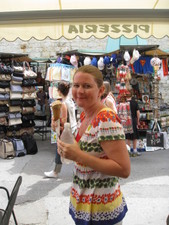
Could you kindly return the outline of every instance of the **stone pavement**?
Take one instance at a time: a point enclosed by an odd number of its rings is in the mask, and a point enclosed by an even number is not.
[[[47,171],[53,168],[54,164],[55,150],[55,145],[50,145],[50,140],[42,141],[40,137],[36,136],[39,150],[38,154],[34,155],[28,155],[24,157],[7,160],[0,159],[1,170],[0,171],[0,185],[5,185],[10,191],[19,175],[23,176],[23,181],[20,188],[15,207],[15,212],[19,225],[74,225],[73,221],[69,215],[68,211],[69,199],[69,192],[71,184],[73,164],[63,166],[59,179],[50,179],[43,176],[44,171]],[[120,180],[122,190],[127,202],[129,210],[124,220],[123,225],[165,225],[167,216],[169,213],[169,165],[168,161],[169,157],[169,150],[160,150],[153,152],[145,152],[139,157],[131,158],[131,174],[129,178]],[[5,206],[6,198],[5,194],[0,191],[1,200],[0,207]],[[10,224],[14,224],[12,221]]]

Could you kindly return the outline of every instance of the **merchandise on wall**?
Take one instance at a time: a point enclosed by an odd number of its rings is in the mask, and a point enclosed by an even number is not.
[[[11,139],[17,148],[16,151],[20,148],[22,140],[21,139],[22,135],[26,133],[33,136],[35,123],[34,122],[35,103],[36,93],[35,88],[36,83],[35,79],[37,75],[34,71],[32,71],[30,67],[28,62],[23,62],[19,61],[19,63],[15,58],[15,54],[1,54],[0,71],[0,134],[1,140],[6,139]],[[27,151],[23,148],[23,154],[15,152],[17,156],[25,155]],[[19,59],[18,53],[16,54],[17,59]],[[23,57],[21,54],[20,57]]]

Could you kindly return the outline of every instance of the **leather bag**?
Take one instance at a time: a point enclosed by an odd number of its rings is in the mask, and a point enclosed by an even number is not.
[[[22,99],[22,93],[12,92],[11,90],[10,95],[10,99]]]
[[[28,100],[23,100],[22,105],[24,107],[31,107],[36,106],[36,102],[35,99],[32,99]]]
[[[26,114],[35,112],[35,107],[23,107],[22,110],[22,114]]]
[[[21,112],[21,106],[10,106],[9,108],[9,112]]]
[[[21,118],[12,118],[14,119],[9,119],[8,124],[10,126],[19,125],[17,124],[22,124],[22,122]]]
[[[0,93],[0,100],[8,100],[9,98],[9,94],[8,93],[4,94]]]
[[[7,74],[0,74],[0,80],[5,81],[10,81],[11,79],[11,75]]]
[[[23,72],[24,70],[25,69],[21,66],[13,66],[14,72]]]
[[[11,140],[5,139],[0,139],[0,157],[4,159],[11,157],[13,158],[15,157],[15,153],[13,144]]]
[[[10,92],[10,88],[0,88],[0,93],[9,93]]]
[[[29,86],[36,86],[37,84],[36,80],[34,79],[24,79],[22,82],[22,86],[28,87]]]
[[[23,78],[24,77],[20,77],[13,75],[11,75],[12,82],[13,81],[15,81],[22,82]]]
[[[24,75],[24,79],[35,78],[37,77],[37,74],[32,70],[31,69],[29,63],[25,61],[23,64],[24,66],[24,73],[23,71]]]
[[[7,126],[7,122],[6,117],[0,117],[0,125],[4,125]]]
[[[22,100],[18,99],[16,100],[10,100],[10,106],[18,106],[22,105]]]
[[[26,87],[22,87],[23,91],[23,93],[26,93],[31,92],[31,93],[36,91],[36,90],[35,86],[30,86]]]
[[[0,88],[9,88],[10,86],[10,82],[8,81],[0,81]]]
[[[22,93],[22,87],[19,85],[15,85],[11,84],[11,91],[13,92]]]
[[[31,92],[33,93],[29,92],[31,93],[23,93],[22,96],[23,99],[36,99],[37,95],[36,97],[36,92]]]

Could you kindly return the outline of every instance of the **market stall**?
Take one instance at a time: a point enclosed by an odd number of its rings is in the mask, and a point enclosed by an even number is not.
[[[36,91],[35,87],[36,83],[35,79],[37,75],[30,67],[28,61],[31,61],[27,54],[4,53],[0,53],[0,137],[1,149],[0,147],[1,154],[5,148],[6,143],[13,142],[15,152],[14,156],[22,156],[27,154],[27,151],[23,144],[21,137],[26,133],[33,141],[34,125],[35,127],[34,119]],[[6,145],[6,152],[8,149]]]

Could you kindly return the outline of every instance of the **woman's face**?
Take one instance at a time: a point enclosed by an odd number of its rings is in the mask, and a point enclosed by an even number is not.
[[[87,73],[79,72],[75,74],[73,82],[72,90],[72,94],[74,99],[78,106],[84,108],[88,108],[97,103],[100,101],[100,97],[102,94],[102,93],[104,90],[103,86],[100,88],[98,88],[97,84],[95,81],[93,76]]]

